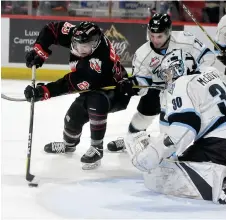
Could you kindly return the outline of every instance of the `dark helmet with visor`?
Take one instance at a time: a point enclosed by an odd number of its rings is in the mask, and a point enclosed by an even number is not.
[[[99,45],[102,33],[99,27],[95,24],[91,22],[81,22],[74,31],[72,38],[72,49],[77,50],[75,51],[80,51],[80,47],[84,50],[91,50],[90,53],[93,53],[94,51],[98,46]]]
[[[148,30],[153,33],[160,33],[164,32],[169,33],[172,28],[172,22],[170,16],[167,14],[161,14],[157,13],[155,14],[154,14],[152,18],[150,20],[148,26]]]

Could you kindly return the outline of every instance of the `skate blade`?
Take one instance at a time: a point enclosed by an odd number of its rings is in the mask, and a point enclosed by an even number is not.
[[[92,170],[98,168],[101,164],[101,160],[99,160],[94,163],[83,163],[82,169],[85,170]]]

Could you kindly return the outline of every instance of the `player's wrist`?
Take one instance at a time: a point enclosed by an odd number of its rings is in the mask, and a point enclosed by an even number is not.
[[[33,48],[37,55],[45,61],[47,58],[48,60],[49,55],[51,55],[52,51],[48,49],[45,49],[45,51],[41,45],[36,43]]]
[[[38,96],[41,101],[49,99],[51,96],[50,97],[50,92],[46,86],[44,85],[40,86],[42,85],[36,87],[38,94]]]

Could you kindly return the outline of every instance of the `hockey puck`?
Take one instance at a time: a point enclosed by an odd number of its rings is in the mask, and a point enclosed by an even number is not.
[[[38,187],[38,183],[29,183],[29,185],[28,183],[29,187]]]

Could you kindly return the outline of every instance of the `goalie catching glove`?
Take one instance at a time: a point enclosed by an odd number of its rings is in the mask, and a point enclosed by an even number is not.
[[[37,84],[37,86],[38,87],[34,88],[33,87],[29,85],[25,88],[24,93],[24,94],[26,98],[26,100],[30,102],[32,97],[33,98],[34,98],[35,103],[36,101],[40,101],[45,100],[50,98],[50,94],[49,91],[46,86],[45,87],[43,83]]]
[[[159,163],[160,159],[160,157],[158,151],[154,148],[153,147],[149,137],[145,131],[142,131],[137,133],[131,134],[126,138],[126,148],[131,159],[132,164],[138,169],[141,171],[146,172],[152,167]]]
[[[161,162],[163,158],[169,157],[175,150],[174,145],[169,146],[169,147],[164,144],[168,138],[159,137],[155,140],[148,135],[146,131],[141,131],[141,132],[129,134],[126,139],[125,144],[126,144],[126,148],[131,159],[132,164],[138,169],[143,172],[147,172],[151,169],[155,168]]]

